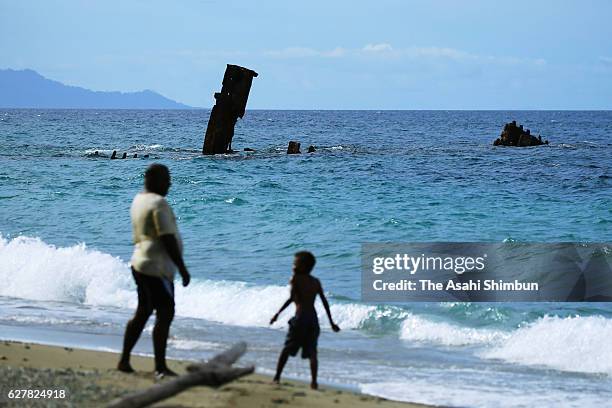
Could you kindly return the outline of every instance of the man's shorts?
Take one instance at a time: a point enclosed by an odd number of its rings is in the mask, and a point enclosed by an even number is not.
[[[143,274],[138,272],[132,267],[132,274],[136,284],[137,288],[139,306],[145,307],[148,309],[161,310],[174,310],[174,286],[172,282],[164,278],[156,277]]]
[[[289,320],[289,330],[286,337],[284,349],[288,351],[291,356],[295,356],[300,348],[302,349],[301,357],[305,359],[310,357],[317,352],[317,345],[320,329],[317,317],[315,313],[314,316],[307,315],[303,316],[295,316]]]

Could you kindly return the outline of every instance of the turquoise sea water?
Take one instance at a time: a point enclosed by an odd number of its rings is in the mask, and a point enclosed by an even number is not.
[[[320,342],[322,379],[391,398],[457,406],[593,406],[612,399],[612,307],[605,304],[370,304],[360,301],[360,245],[364,242],[462,241],[611,242],[612,215],[612,112],[498,111],[250,111],[238,122],[233,148],[253,147],[257,152],[211,157],[199,155],[209,111],[1,110],[0,115],[0,274],[0,324],[8,338],[48,339],[114,349],[119,348],[121,332],[136,299],[127,264],[131,253],[129,208],[132,197],[141,187],[144,168],[155,160],[169,166],[174,181],[168,199],[176,212],[186,248],[186,261],[195,279],[189,288],[177,290],[177,319],[174,323],[171,355],[194,358],[205,357],[238,338],[251,344],[250,359],[265,373],[273,368],[290,312],[272,329],[266,323],[286,297],[293,252],[309,248],[319,258],[314,274],[321,278],[343,332],[333,335],[321,314],[324,330]],[[491,146],[505,122],[515,120],[551,141],[547,147],[516,149]],[[290,139],[319,148],[315,154],[295,156],[283,154]],[[287,373],[306,379],[308,365],[293,359]],[[142,158],[109,161],[113,149]],[[148,340],[140,341],[140,351],[151,351]]]

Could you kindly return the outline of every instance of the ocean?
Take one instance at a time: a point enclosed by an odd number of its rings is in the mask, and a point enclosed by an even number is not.
[[[233,146],[238,154],[203,157],[200,153],[209,110],[0,110],[0,338],[119,351],[124,328],[137,302],[128,264],[132,252],[129,209],[132,198],[141,189],[144,170],[153,161],[169,166],[173,183],[168,199],[176,214],[185,246],[185,259],[194,279],[188,288],[176,286],[177,316],[171,330],[169,356],[195,359],[206,358],[239,339],[250,344],[243,361],[254,363],[259,372],[272,374],[292,309],[270,328],[267,322],[287,297],[293,253],[304,248],[318,256],[314,274],[321,279],[342,332],[332,333],[320,305],[320,381],[392,399],[459,407],[608,406],[612,398],[612,306],[604,303],[399,303],[375,304],[361,301],[360,248],[364,242],[612,242],[612,111],[250,111],[237,123]],[[515,120],[551,142],[546,146],[519,149],[491,146],[505,123]],[[285,371],[290,378],[309,379],[307,361],[291,358]],[[289,139],[317,147],[316,153],[289,156],[284,153]],[[150,355],[152,319],[135,351]],[[137,159],[109,160],[112,150],[140,155]]]

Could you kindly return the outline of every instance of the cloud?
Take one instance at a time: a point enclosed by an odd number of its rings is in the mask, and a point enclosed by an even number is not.
[[[342,57],[348,54],[348,50],[344,48],[340,47],[336,47],[336,48],[328,52],[324,52],[323,55],[329,57]]]
[[[318,50],[306,47],[288,47],[280,50],[273,50],[265,51],[263,55],[278,58],[300,58],[323,57],[334,58],[346,56],[347,50],[341,47],[337,47],[331,50]]]
[[[367,44],[363,47],[362,51],[368,53],[389,52],[393,51],[393,49],[391,45],[387,43],[381,43],[377,44]]]
[[[330,50],[321,50],[305,47],[290,47],[279,50],[264,51],[264,56],[287,59],[296,58],[342,58],[346,57],[359,58],[401,58],[424,61],[450,61],[483,65],[487,64],[508,65],[526,65],[540,67],[546,65],[546,61],[541,58],[533,59],[508,56],[497,56],[481,55],[446,47],[418,47],[394,48],[390,43],[368,43],[363,48],[352,49],[340,47]]]
[[[417,59],[444,60],[449,60],[459,62],[470,62],[482,65],[486,64],[509,65],[521,65],[542,66],[546,65],[546,60],[542,58],[533,59],[529,58],[521,58],[510,56],[499,56],[481,55],[451,48],[439,47],[412,47],[396,51],[399,55]]]
[[[600,62],[604,63],[603,64],[612,66],[612,57],[603,57],[603,56],[599,58]]]
[[[243,51],[205,50],[183,49],[168,51],[163,51],[122,54],[103,54],[95,56],[93,59],[97,64],[106,65],[122,64],[120,65],[133,64],[147,66],[153,64],[173,63],[177,61],[187,61],[198,64],[205,63],[209,63],[214,60],[223,60],[249,57],[250,53]]]
[[[463,60],[475,57],[466,52],[450,48],[432,47],[413,47],[406,49],[401,53],[414,57],[421,57],[442,58],[459,60]]]
[[[273,57],[278,58],[300,58],[315,57],[320,55],[320,52],[316,50],[311,48],[301,47],[290,47],[279,50],[264,51],[264,55]]]

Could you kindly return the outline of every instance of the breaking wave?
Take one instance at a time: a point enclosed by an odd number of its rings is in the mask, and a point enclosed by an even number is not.
[[[478,355],[486,359],[495,359],[515,364],[543,367],[574,372],[612,374],[612,347],[608,346],[612,334],[612,319],[597,315],[578,317],[539,317],[518,327],[478,328],[460,324],[444,315],[436,316],[420,315],[401,307],[363,304],[348,300],[332,299],[331,306],[335,320],[344,329],[355,329],[377,334],[396,333],[407,343],[428,344],[449,347],[476,347]],[[55,301],[106,307],[135,308],[136,298],[128,263],[119,258],[80,244],[68,247],[55,247],[38,238],[20,237],[9,240],[0,235],[0,296],[45,301]],[[194,279],[188,289],[177,285],[176,302],[177,315],[238,326],[257,327],[268,327],[269,320],[290,293],[287,286],[253,285],[242,282]],[[289,309],[273,327],[284,328],[292,313]],[[317,306],[322,327],[329,326],[320,301]]]
[[[466,327],[443,322],[438,322],[415,315],[409,314],[403,321],[401,325],[400,334],[400,339],[416,342],[429,343],[433,343],[445,346],[455,346],[484,345],[493,343],[502,340],[509,335],[505,332],[496,330]]]
[[[134,286],[128,264],[121,259],[80,244],[68,247],[58,247],[46,243],[39,238],[19,237],[9,240],[0,236],[0,278],[4,283],[0,288],[0,296],[46,301],[55,301],[77,303],[95,306],[104,306],[132,308],[136,305]],[[287,286],[256,286],[241,282],[204,280],[194,279],[188,288],[176,287],[176,311],[179,316],[204,319],[234,325],[267,327],[271,317],[290,294]],[[352,303],[331,303],[333,316],[340,326],[347,329],[356,329],[378,309],[374,306]],[[287,310],[275,327],[284,327],[291,315]],[[322,326],[328,325],[322,306],[317,304]]]
[[[612,320],[600,316],[572,317],[561,318],[554,316],[546,316],[516,330],[503,342],[499,345],[482,353],[483,357],[503,360],[512,363],[524,365],[542,366],[562,371],[589,373],[598,373],[612,375],[612,348],[609,343],[612,336]]]

